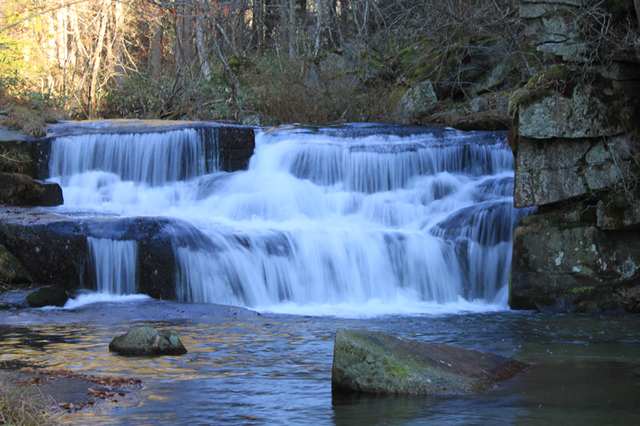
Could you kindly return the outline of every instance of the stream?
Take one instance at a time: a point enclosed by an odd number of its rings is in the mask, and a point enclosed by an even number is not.
[[[464,132],[448,129],[356,124],[333,127],[285,126],[256,132],[256,148],[247,171],[219,172],[204,133],[186,129],[154,134],[96,134],[59,137],[52,145],[49,180],[62,185],[65,204],[46,211],[66,217],[167,217],[176,263],[176,302],[153,301],[137,295],[137,241],[103,233],[86,241],[95,283],[64,308],[31,310],[5,315],[0,326],[0,362],[19,362],[98,375],[133,377],[145,381],[135,403],[125,407],[80,410],[68,418],[75,425],[181,424],[286,425],[559,424],[636,424],[640,410],[640,323],[632,316],[555,315],[509,310],[507,301],[513,229],[521,218],[536,209],[513,209],[513,157],[503,132]],[[444,343],[508,356],[532,364],[527,371],[488,390],[469,395],[405,396],[331,395],[331,375],[334,334],[339,328],[365,328],[426,342]],[[176,332],[189,351],[186,355],[151,358],[124,358],[108,352],[110,339],[142,323]],[[255,311],[260,315],[235,314],[213,304],[231,305]]]

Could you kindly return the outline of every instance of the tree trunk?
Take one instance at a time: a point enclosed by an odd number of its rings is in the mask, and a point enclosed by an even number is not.
[[[316,31],[315,50],[315,54],[316,58],[319,54],[320,50],[321,39],[322,27],[323,12],[322,5],[322,0],[316,0],[317,8],[317,14]]]
[[[264,38],[266,45],[273,45],[275,41],[275,35],[279,22],[280,15],[278,3],[279,0],[263,0],[265,5],[264,30],[265,33]]]
[[[238,7],[239,7],[236,24],[236,40],[235,44],[237,49],[244,50],[244,39],[245,17],[246,5],[243,1]]]
[[[296,18],[295,20],[296,15],[295,0],[289,0],[288,3],[289,26],[288,31],[288,47],[289,55],[292,59],[295,55],[295,40]]]
[[[105,0],[102,8],[101,9],[102,13],[100,21],[100,27],[96,46],[94,50],[93,59],[92,75],[90,89],[89,113],[92,118],[94,116],[98,105],[98,95],[97,91],[98,85],[98,80],[100,72],[101,60],[107,24],[109,17],[108,11],[109,12],[111,5],[111,0]]]
[[[162,43],[164,36],[164,32],[162,24],[161,18],[157,18],[157,19],[152,25],[152,30],[153,38],[151,50],[150,55],[151,74],[153,79],[157,80],[161,77],[162,69],[162,54],[163,48]]]
[[[57,29],[56,33],[57,51],[57,57],[59,66],[64,69],[67,61],[67,21],[68,9],[67,7],[63,7],[56,12],[57,18]],[[65,0],[60,0],[62,5]]]
[[[204,22],[202,9],[198,9],[196,12],[196,43],[197,51],[203,75],[208,80],[211,74],[211,70],[207,58],[203,31]]]

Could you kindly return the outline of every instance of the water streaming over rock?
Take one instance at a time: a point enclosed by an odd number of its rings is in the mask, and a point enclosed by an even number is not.
[[[143,182],[152,186],[159,186],[180,180],[190,179],[217,170],[218,161],[215,134],[210,128],[175,130],[159,133],[126,134],[128,133],[74,135],[55,138],[52,145],[52,154],[49,166],[51,176],[59,176],[63,184],[68,185],[73,177],[88,171],[110,172],[122,179],[138,183]]]
[[[310,312],[319,307],[321,313],[360,308],[388,312],[421,311],[448,306],[464,310],[472,302],[487,307],[506,307],[506,288],[511,260],[512,229],[526,212],[513,209],[513,156],[504,142],[506,134],[482,132],[465,133],[452,130],[371,125],[352,125],[341,128],[283,128],[268,132],[257,132],[255,152],[247,172],[217,173],[199,141],[200,133],[184,131],[102,138],[95,135],[55,141],[50,166],[52,178],[62,184],[66,203],[61,210],[127,216],[162,216],[174,219],[171,226],[176,263],[176,294],[181,301],[221,303],[281,311]]]
[[[135,294],[137,289],[136,286],[136,274],[137,246],[136,241],[121,241],[109,239],[88,237],[88,241],[89,260],[95,279],[98,292],[118,295],[125,294]]]

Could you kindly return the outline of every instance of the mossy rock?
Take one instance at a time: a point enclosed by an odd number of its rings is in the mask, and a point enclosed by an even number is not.
[[[33,160],[32,146],[30,142],[24,141],[0,141],[0,173],[24,173],[34,177],[35,171]]]
[[[5,247],[0,244],[0,282],[10,284],[32,283],[32,278],[16,257]]]
[[[55,206],[63,204],[62,190],[58,184],[54,183],[47,183],[33,179],[29,176],[25,174],[11,173],[0,173],[0,203],[3,203],[16,206]]]
[[[180,355],[187,353],[187,350],[175,333],[168,331],[162,332],[150,326],[136,327],[124,335],[115,337],[109,345],[109,350],[120,355],[133,356]]]
[[[53,285],[40,287],[38,288],[26,297],[30,307],[37,308],[47,306],[64,306],[68,298],[66,292],[61,286]]]
[[[439,344],[430,344],[401,338],[385,333],[362,330],[349,330],[341,329],[336,332],[332,376],[332,392],[359,392],[381,394],[416,394],[463,393],[486,388],[496,381],[509,378],[526,368],[526,364],[494,354]]]

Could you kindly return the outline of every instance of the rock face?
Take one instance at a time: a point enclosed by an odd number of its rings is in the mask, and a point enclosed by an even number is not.
[[[515,232],[509,306],[515,309],[531,309],[596,312],[621,308],[623,304],[615,297],[616,293],[640,284],[640,187],[637,183],[640,176],[640,65],[627,62],[598,63],[597,58],[586,64],[585,52],[590,51],[583,20],[591,18],[585,12],[596,4],[585,0],[524,0],[520,10],[533,36],[533,44],[539,50],[557,55],[566,61],[541,72],[512,96],[510,110],[515,118],[511,143],[515,156],[514,203],[516,207],[539,206],[538,214],[523,219]]]
[[[32,279],[28,272],[9,250],[0,243],[0,282],[4,283],[13,284],[31,283]]]
[[[17,206],[57,206],[63,203],[62,191],[59,185],[55,183],[47,183],[33,179],[27,175],[23,174],[7,173],[0,173],[0,203]]]
[[[21,214],[15,217],[8,217],[4,217],[0,222],[0,239],[11,252],[31,275],[34,281],[41,284],[55,284],[68,291],[80,288],[96,289],[96,283],[88,249],[87,237],[119,240],[132,240],[137,242],[137,272],[138,292],[160,299],[175,299],[175,260],[173,246],[176,236],[172,227],[173,221],[160,218],[107,218],[72,220],[36,215]]]
[[[538,50],[555,55],[561,56],[565,61],[572,61],[585,59],[590,46],[586,39],[588,17],[586,13],[582,13],[581,6],[593,3],[586,0],[522,0],[519,5],[520,15],[528,25],[527,35],[533,36],[533,44],[537,45]]]
[[[386,333],[341,329],[336,332],[332,376],[332,391],[337,392],[360,392],[382,394],[411,394],[462,393],[486,388],[496,381],[507,379],[526,368],[526,364],[507,358],[489,353],[463,349],[454,346],[438,344],[428,344],[406,339],[402,339]]]
[[[175,333],[168,331],[162,332],[150,326],[143,326],[141,327],[136,327],[124,335],[115,337],[109,345],[109,350],[120,355],[137,356],[179,355],[187,353],[187,350]]]
[[[588,221],[587,213],[582,219],[563,216],[561,211],[545,212],[524,218],[514,234],[514,256],[512,266],[510,305],[514,309],[534,309],[562,311],[599,311],[619,308],[615,294],[615,289],[636,286],[640,275],[640,240],[637,230],[603,230],[597,227],[593,217]]]

